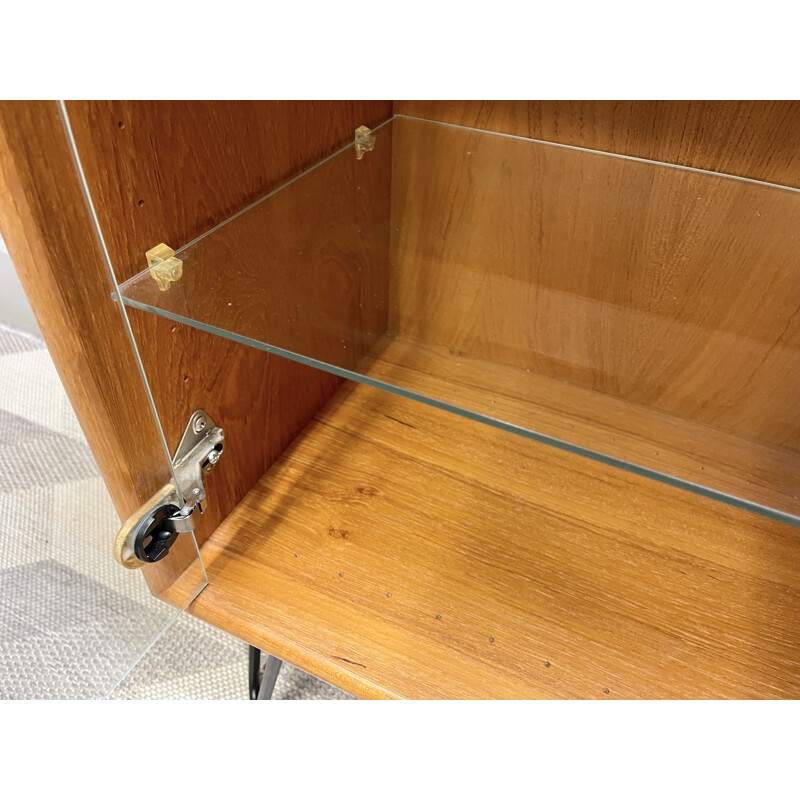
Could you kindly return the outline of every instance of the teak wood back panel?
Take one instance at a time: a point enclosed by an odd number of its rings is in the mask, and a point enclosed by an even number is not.
[[[800,212],[800,196],[795,192],[683,170],[399,119],[393,145],[392,251],[392,322],[396,333],[450,347],[453,352],[515,366],[765,442],[800,449],[800,412],[796,400],[800,387],[800,261],[794,232]],[[740,173],[757,170],[740,162]]]
[[[59,374],[120,516],[128,516],[170,478],[155,425],[148,417],[148,401],[118,307],[110,299],[112,285],[71,154],[58,105],[54,102],[0,102],[0,226],[15,266]],[[114,535],[109,531],[109,549]]]

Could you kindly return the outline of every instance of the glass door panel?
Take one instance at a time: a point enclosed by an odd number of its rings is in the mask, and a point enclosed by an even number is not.
[[[6,458],[0,473],[0,699],[93,699],[107,696],[206,584],[193,533],[180,533],[186,579],[174,582],[169,593],[158,588],[165,583],[162,564],[145,565],[140,569],[126,569],[114,560],[114,545],[120,521],[46,346],[37,330],[20,331],[9,313],[8,327],[0,317],[0,438]],[[74,294],[88,302],[92,297],[109,304],[112,315],[122,314],[127,325],[126,311],[111,299],[117,288],[111,269],[102,264],[74,272]],[[146,477],[154,486],[176,485],[167,445],[149,456],[153,471]],[[2,283],[24,303],[6,247],[0,249]],[[130,426],[155,432],[163,443],[158,419],[147,404]],[[130,388],[145,380],[132,339],[128,340],[139,369],[118,378]],[[161,581],[151,575],[151,586],[170,602],[157,598],[145,582],[145,573],[160,571]]]
[[[15,468],[0,470],[0,699],[92,699],[106,696],[180,612],[151,594],[141,570],[126,570],[113,559],[113,543],[120,521],[45,345],[39,336],[0,326],[0,439],[5,453],[15,453]],[[201,583],[185,587],[174,600],[185,606],[199,590]]]

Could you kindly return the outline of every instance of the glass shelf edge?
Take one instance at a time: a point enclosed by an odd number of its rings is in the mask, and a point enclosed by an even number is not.
[[[405,119],[497,137],[533,143],[561,149],[591,154],[667,168],[743,182],[760,186],[783,190],[794,193],[800,193],[800,188],[717,171],[635,156],[573,145],[501,132],[488,130],[447,122],[402,114],[395,114],[388,122],[395,118]]]
[[[570,442],[509,423],[408,390],[403,389],[367,376],[280,348],[225,329],[208,326],[193,319],[122,296],[124,305],[245,345],[301,364],[448,412],[474,422],[482,423],[529,440],[621,470],[630,474],[654,480],[662,484],[731,506],[800,529],[800,517],[751,501],[617,458]]]

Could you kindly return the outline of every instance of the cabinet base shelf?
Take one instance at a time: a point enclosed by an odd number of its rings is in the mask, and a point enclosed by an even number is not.
[[[795,528],[496,430],[363,385],[346,384],[201,548],[210,583],[190,608],[191,613],[350,692],[364,698],[771,698],[800,696],[800,561]],[[195,578],[192,566],[164,598]]]

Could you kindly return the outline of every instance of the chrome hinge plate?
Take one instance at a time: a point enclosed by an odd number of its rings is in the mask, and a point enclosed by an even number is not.
[[[200,408],[191,415],[172,461],[174,473],[187,506],[196,507],[206,499],[204,479],[215,467],[224,449],[224,431],[216,425],[209,415]]]
[[[140,568],[143,563],[154,562],[165,556],[179,534],[194,531],[193,513],[197,510],[202,511],[201,503],[206,499],[204,479],[215,467],[224,449],[224,433],[204,410],[197,410],[191,416],[172,460],[173,469],[179,488],[172,484],[166,485],[124,522],[116,538],[114,551],[117,561],[129,569]]]

